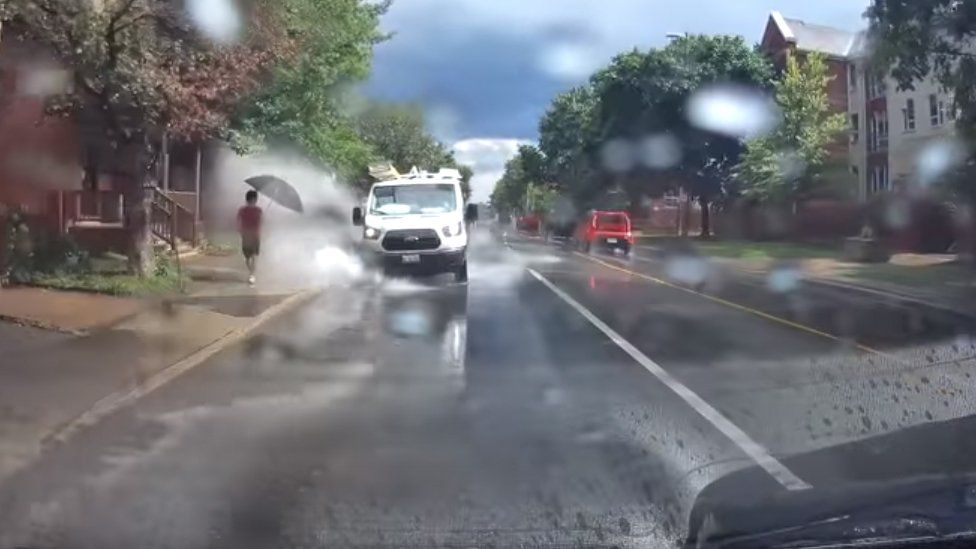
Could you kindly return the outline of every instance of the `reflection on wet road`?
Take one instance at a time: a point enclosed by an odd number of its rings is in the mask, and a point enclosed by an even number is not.
[[[684,541],[696,499],[705,490],[711,500],[782,493],[782,487],[723,426],[694,407],[679,387],[685,387],[813,489],[867,480],[870,461],[884,460],[888,477],[925,472],[907,441],[891,456],[859,443],[901,430],[973,415],[971,342],[953,330],[884,343],[883,356],[856,348],[847,334],[825,338],[540,244],[483,240],[474,248],[469,286],[442,280],[390,280],[332,289],[307,307],[270,325],[262,333],[46,453],[41,460],[0,487],[0,547],[87,547],[600,546],[649,547]],[[705,288],[723,296],[763,295],[749,306],[801,323],[788,304],[805,301],[868,314],[840,298],[798,292],[777,302],[738,279]],[[529,267],[675,379],[652,375],[627,350],[529,272]],[[632,261],[626,269],[658,277],[657,263]],[[937,440],[926,430],[918,440]]]

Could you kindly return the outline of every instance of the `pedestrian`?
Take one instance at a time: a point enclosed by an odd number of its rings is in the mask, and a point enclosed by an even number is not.
[[[260,253],[260,240],[263,210],[257,206],[258,194],[256,190],[248,190],[245,196],[246,204],[239,209],[237,215],[237,222],[242,244],[242,251],[249,274],[248,282],[252,287],[255,283],[256,258]]]

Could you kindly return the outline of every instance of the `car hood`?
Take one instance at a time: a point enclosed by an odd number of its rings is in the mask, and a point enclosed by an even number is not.
[[[976,419],[963,419],[927,424],[782,459],[785,466],[812,485],[812,489],[793,491],[784,489],[759,467],[751,467],[728,475],[708,486],[698,495],[689,520],[688,547],[789,547],[904,546],[971,538],[976,532],[976,463],[970,458],[976,451]]]

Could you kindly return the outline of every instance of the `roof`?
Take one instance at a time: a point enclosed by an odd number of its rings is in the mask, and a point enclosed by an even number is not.
[[[457,183],[462,179],[459,170],[451,168],[442,168],[437,172],[418,171],[415,167],[407,174],[395,178],[377,182],[375,186],[405,185],[414,184],[452,184]]]
[[[799,51],[818,52],[835,57],[846,57],[850,55],[857,39],[858,34],[850,31],[822,25],[811,24],[799,19],[787,18],[778,12],[772,11],[770,17],[784,38],[789,42],[794,44]]]
[[[848,57],[859,58],[865,57],[870,53],[869,45],[870,47],[868,33],[865,31],[856,33],[848,53]]]

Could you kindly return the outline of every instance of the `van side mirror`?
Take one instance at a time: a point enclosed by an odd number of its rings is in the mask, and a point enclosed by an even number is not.
[[[354,226],[363,226],[364,224],[363,210],[359,207],[354,207],[352,211],[352,222]]]
[[[468,204],[465,211],[464,219],[466,223],[470,223],[474,222],[478,220],[478,209],[476,204]]]

